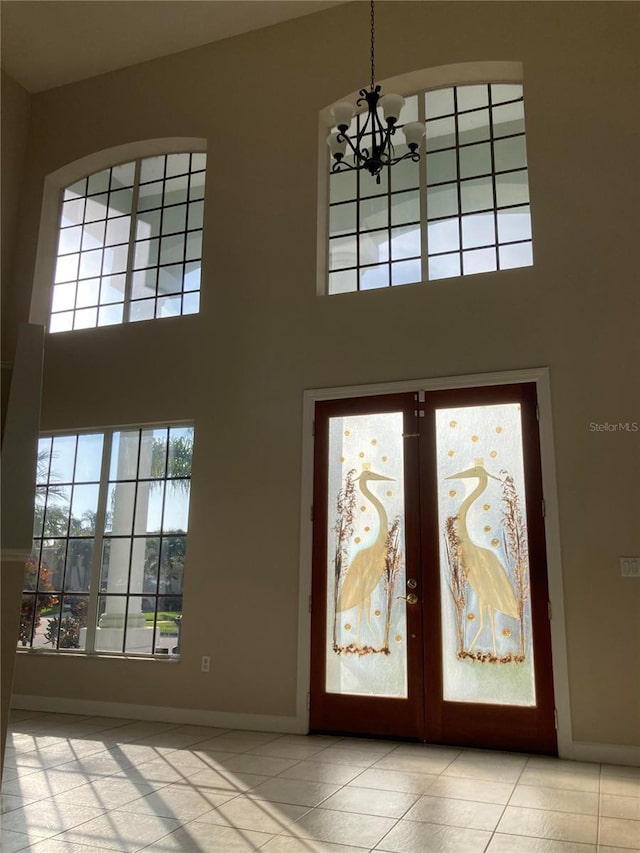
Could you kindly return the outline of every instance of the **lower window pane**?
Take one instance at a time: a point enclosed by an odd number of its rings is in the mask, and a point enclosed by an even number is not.
[[[118,324],[122,323],[123,313],[123,304],[109,305],[100,308],[98,318],[98,326],[104,326]]]
[[[391,264],[391,281],[392,285],[399,285],[419,282],[422,280],[421,271],[421,265],[420,258]]]
[[[129,320],[133,322],[146,320],[154,318],[155,306],[155,299],[145,299],[147,300],[136,301],[132,301],[129,308]]]
[[[142,609],[147,600],[138,596],[112,595],[103,595],[100,599],[98,624],[96,630],[95,646],[97,651],[106,652],[137,654],[150,655],[153,647],[153,620],[150,625]]]
[[[62,313],[52,313],[50,321],[49,330],[52,333],[67,331],[71,330],[73,326],[73,311],[67,311]]]
[[[357,290],[357,274],[355,269],[332,273],[329,276],[329,294],[335,294],[353,292]]]
[[[36,602],[36,609],[35,628],[32,645],[33,648],[57,648],[58,626],[61,609],[60,600],[57,595],[38,595]]]
[[[532,242],[524,242],[500,247],[499,252],[501,269],[516,268],[530,266],[533,264],[532,253]]]
[[[183,294],[182,307],[182,311],[183,315],[194,314],[199,313],[199,308],[200,294],[197,292]]]
[[[451,277],[460,276],[460,257],[458,252],[437,256],[429,258],[429,279],[434,280]]]
[[[366,290],[375,289],[389,286],[389,268],[388,263],[359,270],[360,272],[360,290]]]
[[[464,274],[471,274],[489,271],[495,271],[497,268],[496,252],[494,248],[482,249],[463,253],[463,266]]]
[[[69,595],[64,597],[59,615],[49,616],[46,633],[46,637],[52,648],[63,649],[73,649],[84,650],[86,642],[86,623],[88,607],[88,596],[76,595]]]
[[[140,626],[135,618],[129,618],[126,627],[126,636],[125,651],[127,654],[140,655],[149,655],[153,653],[154,649],[154,633],[153,622]],[[131,599],[130,606],[134,603],[135,599]]]
[[[179,647],[182,617],[182,596],[161,596],[157,599],[156,622],[155,653],[177,655],[180,651]]]
[[[98,613],[98,620],[95,635],[95,651],[123,653],[126,596],[110,596],[102,595],[99,600]]]
[[[181,314],[181,296],[175,297],[160,297],[157,301],[157,311],[156,313],[157,317],[177,316]]]
[[[76,311],[74,317],[74,329],[91,328],[95,328],[97,324],[97,308],[88,308]]]
[[[18,648],[31,646],[35,608],[35,595],[23,594],[21,607],[18,638]]]

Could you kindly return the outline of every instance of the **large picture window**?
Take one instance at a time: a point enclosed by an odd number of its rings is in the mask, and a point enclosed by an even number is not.
[[[187,152],[157,156],[120,164],[84,178],[65,188],[61,200],[57,254],[49,328],[50,333],[195,313],[199,312],[199,303],[206,154]]]
[[[407,98],[397,126],[416,121],[425,122],[426,135],[419,163],[406,160],[382,171],[380,185],[365,171],[331,171],[329,182],[329,225],[328,294],[372,289],[532,265],[533,263],[522,84],[485,83],[428,90]],[[407,151],[402,132],[397,134],[396,154]],[[361,117],[356,115],[348,133],[356,135]]]
[[[39,441],[32,555],[26,564],[18,647],[134,655],[179,655],[184,571],[194,433],[191,426],[112,430],[70,435],[43,436]]]

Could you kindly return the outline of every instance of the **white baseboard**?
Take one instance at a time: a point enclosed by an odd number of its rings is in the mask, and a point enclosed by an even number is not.
[[[587,742],[572,741],[569,758],[580,761],[633,766],[640,766],[640,747],[629,745],[603,744]]]
[[[201,725],[236,729],[282,733],[305,734],[307,730],[305,723],[292,716],[261,715],[130,704],[124,703],[24,695],[13,695],[11,705],[13,709],[92,716],[100,716],[174,723],[178,725]],[[567,749],[561,751],[561,757],[571,760],[635,766],[640,766],[640,747],[572,741]]]
[[[180,725],[194,725],[220,727],[233,729],[301,734],[306,732],[300,728],[296,717],[248,714],[241,713],[165,707],[112,702],[26,695],[12,695],[11,709],[93,716],[100,716],[174,723]]]

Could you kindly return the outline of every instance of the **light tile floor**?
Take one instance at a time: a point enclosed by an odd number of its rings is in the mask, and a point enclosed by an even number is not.
[[[2,792],[2,852],[29,850],[38,853],[88,853],[92,851],[149,851],[153,853],[244,853],[259,850],[269,853],[551,853],[625,853],[640,849],[640,768],[580,763],[517,754],[337,737],[281,735],[193,726],[23,711],[12,713]]]

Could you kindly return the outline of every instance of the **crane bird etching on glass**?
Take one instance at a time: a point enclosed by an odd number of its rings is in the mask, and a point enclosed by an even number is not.
[[[446,520],[446,547],[450,573],[449,587],[455,606],[459,658],[469,657],[481,661],[522,663],[524,656],[523,611],[528,592],[525,572],[527,551],[526,534],[513,479],[506,470],[502,470],[503,480],[489,473],[484,466],[484,460],[478,458],[472,468],[447,476],[446,480],[474,479],[478,481],[474,489],[462,502],[457,516],[449,516]],[[489,477],[502,483],[503,499],[506,507],[503,511],[505,550],[512,559],[512,572],[515,583],[515,589],[505,567],[496,553],[474,541],[467,527],[467,514],[486,489]],[[496,611],[519,621],[519,651],[498,655],[495,622]],[[465,626],[464,613],[467,601],[466,587],[467,583],[476,594],[480,623],[469,645],[465,649]],[[485,630],[485,616],[488,617],[491,636],[491,651],[474,650]],[[512,635],[508,628],[501,633],[506,639]],[[468,621],[475,622],[475,613],[468,613]]]
[[[401,557],[399,542],[400,518],[396,517],[390,525],[384,504],[371,490],[368,484],[383,481],[391,482],[391,478],[371,470],[369,463],[363,463],[361,475],[357,476],[353,468],[346,475],[344,488],[338,494],[334,566],[335,570],[333,647],[335,652],[364,654],[381,653],[390,654],[389,643],[393,598]],[[377,530],[371,542],[355,552],[349,561],[346,550],[347,540],[353,536],[353,523],[357,501],[356,487],[363,500],[368,501],[377,519]],[[384,635],[379,642],[371,618],[371,605],[372,595],[382,580],[384,584],[385,598]],[[356,608],[357,612],[356,641],[341,646],[338,639],[338,620],[342,614]],[[369,644],[363,646],[362,639],[363,615],[370,639]],[[356,537],[354,541],[359,545],[360,537]],[[381,611],[375,611],[376,616],[381,615]]]
[[[407,607],[399,594],[404,592],[406,581],[405,540],[403,411],[393,411],[331,417],[329,423],[326,574],[327,580],[326,634],[326,688],[328,692],[383,696],[406,697],[408,688],[407,667]]]
[[[436,410],[436,447],[440,549],[440,588],[442,623],[443,694],[447,701],[475,701],[505,704],[535,705],[535,688],[531,616],[529,551],[525,504],[525,485],[521,409],[519,402],[462,407]]]

